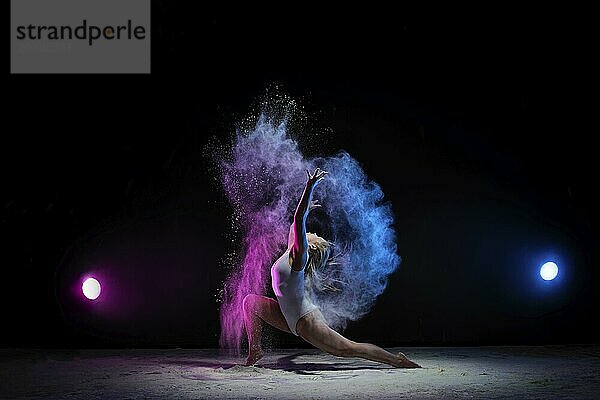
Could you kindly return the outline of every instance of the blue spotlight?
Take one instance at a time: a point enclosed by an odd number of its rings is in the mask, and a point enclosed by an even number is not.
[[[549,281],[555,279],[558,274],[558,266],[553,262],[545,262],[540,269],[540,275],[544,280]]]

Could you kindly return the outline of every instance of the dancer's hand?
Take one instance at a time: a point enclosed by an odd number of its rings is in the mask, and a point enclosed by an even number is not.
[[[321,206],[321,204],[318,204],[318,200],[312,200],[309,206],[309,212],[316,208],[322,207]]]
[[[307,170],[308,179],[307,184],[309,187],[314,188],[325,176],[325,175],[329,172],[320,170],[321,169],[317,167],[314,174],[311,176],[310,172]]]

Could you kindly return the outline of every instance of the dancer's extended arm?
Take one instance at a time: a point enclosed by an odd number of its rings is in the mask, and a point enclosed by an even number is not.
[[[292,223],[289,230],[288,237],[288,244],[287,249],[291,249],[294,244],[295,236],[294,229],[295,225],[296,224]],[[308,211],[309,212],[316,208],[321,206],[322,205],[318,204],[318,200],[311,200]]]
[[[312,192],[315,187],[324,177],[328,173],[317,168],[312,176],[310,174],[308,170],[307,171],[308,179],[302,196],[294,215],[294,221],[292,225],[292,229],[294,233],[294,243],[291,248],[290,253],[292,260],[292,269],[297,270],[302,270],[305,266],[308,260],[308,242],[306,236],[306,227],[305,225],[307,216],[310,209]]]

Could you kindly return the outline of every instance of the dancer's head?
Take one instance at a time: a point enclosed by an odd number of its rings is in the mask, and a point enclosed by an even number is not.
[[[333,243],[313,233],[307,232],[307,239],[309,246],[308,252],[309,258],[305,270],[305,276],[316,290],[321,291],[339,291],[340,289],[331,279],[327,269],[337,263],[332,254]]]
[[[309,257],[305,272],[309,274],[313,273],[317,269],[324,267],[328,260],[331,253],[331,244],[330,242],[314,233],[307,232],[307,240],[309,245],[308,252]]]

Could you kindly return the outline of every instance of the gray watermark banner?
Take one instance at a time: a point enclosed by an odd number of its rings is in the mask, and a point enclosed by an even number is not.
[[[150,21],[151,13],[150,0],[11,0],[11,73],[150,73],[151,59]]]

